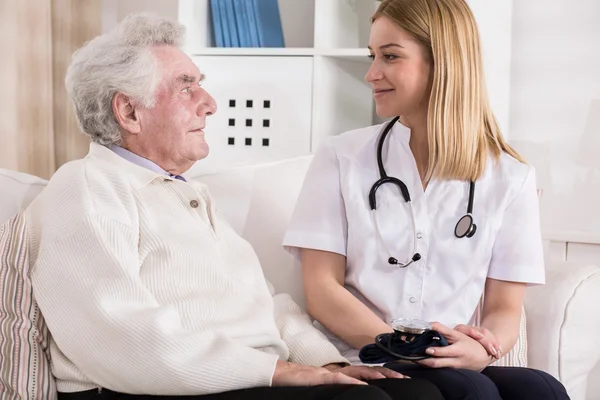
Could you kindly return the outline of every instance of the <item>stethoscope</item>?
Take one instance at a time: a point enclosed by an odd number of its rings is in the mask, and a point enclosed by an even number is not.
[[[407,186],[398,178],[388,176],[384,168],[382,158],[383,145],[388,134],[394,124],[398,121],[399,117],[395,117],[385,127],[378,141],[377,150],[377,161],[380,179],[375,182],[371,188],[369,194],[369,203],[372,213],[376,230],[379,240],[383,246],[389,257],[388,262],[392,265],[397,265],[402,269],[413,263],[423,258],[417,251],[417,238],[416,220],[409,192]],[[391,183],[399,188],[405,201],[409,206],[414,236],[413,245],[413,251],[414,255],[405,262],[400,262],[397,258],[392,256],[384,242],[378,226],[376,214],[376,193],[379,188],[386,183]],[[469,196],[468,200],[467,213],[459,219],[455,227],[454,233],[457,238],[471,238],[475,233],[477,228],[472,215],[475,184],[472,180],[469,186]]]

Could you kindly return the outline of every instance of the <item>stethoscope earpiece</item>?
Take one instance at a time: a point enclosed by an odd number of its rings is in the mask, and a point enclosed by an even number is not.
[[[388,263],[392,265],[396,265],[400,264],[397,259],[393,257],[389,257],[388,259]],[[411,262],[415,262],[420,260],[422,257],[419,253],[415,253],[411,260],[412,260]],[[410,262],[408,264],[407,264],[403,266],[408,266],[408,265]]]

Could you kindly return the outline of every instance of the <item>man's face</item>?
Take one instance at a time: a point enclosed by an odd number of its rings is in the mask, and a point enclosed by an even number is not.
[[[206,157],[209,151],[209,146],[205,140],[204,129],[206,125],[206,116],[216,113],[216,102],[201,86],[203,77],[198,68],[187,55],[177,48],[170,46],[158,46],[153,49],[161,71],[161,80],[156,92],[156,105],[151,109],[137,109],[140,126],[140,133],[137,137],[138,143],[144,151],[146,157],[151,159],[167,171],[181,173],[188,169],[197,161]]]

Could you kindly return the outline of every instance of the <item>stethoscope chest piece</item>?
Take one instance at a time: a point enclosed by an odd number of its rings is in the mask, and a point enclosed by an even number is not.
[[[475,223],[474,225],[472,214],[467,214],[460,218],[455,227],[455,231],[454,232],[456,237],[459,238],[467,237],[470,238],[475,234],[477,227]]]

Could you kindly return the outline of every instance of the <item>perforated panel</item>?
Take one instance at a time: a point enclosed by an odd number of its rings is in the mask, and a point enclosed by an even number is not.
[[[217,113],[207,119],[206,138],[210,147],[210,154],[206,159],[197,164],[195,168],[215,170],[304,155],[310,153],[312,86],[312,76],[313,62],[312,57],[241,57],[219,56],[200,56],[193,58],[200,70],[207,78],[203,86],[216,100],[218,107]]]

